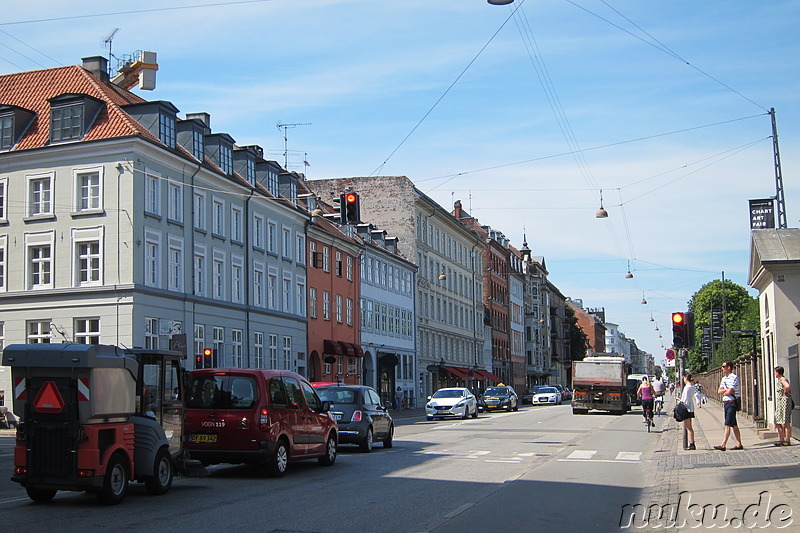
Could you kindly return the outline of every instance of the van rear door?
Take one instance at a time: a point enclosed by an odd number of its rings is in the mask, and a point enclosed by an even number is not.
[[[193,372],[192,379],[185,401],[186,405],[185,431],[189,448],[218,450],[230,449],[225,429],[226,423],[225,393],[227,380],[227,376],[222,373],[204,373]]]

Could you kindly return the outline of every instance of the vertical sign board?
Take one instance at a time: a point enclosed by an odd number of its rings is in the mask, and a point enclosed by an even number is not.
[[[774,204],[773,199],[759,199],[755,200],[749,200],[750,225],[751,230],[760,229],[775,228]]]

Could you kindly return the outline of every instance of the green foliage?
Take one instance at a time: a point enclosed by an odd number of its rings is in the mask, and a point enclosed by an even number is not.
[[[714,347],[710,362],[702,357],[701,348],[704,327],[711,327],[711,310],[723,310],[723,281],[713,280],[702,287],[693,295],[689,302],[689,311],[693,312],[695,317],[695,329],[696,347],[688,352],[687,368],[700,372],[718,366],[725,359],[734,359],[740,355],[752,351],[753,342],[751,338],[735,338],[729,332],[739,330],[759,330],[759,317],[758,300],[750,296],[745,288],[726,279],[724,283],[725,306],[724,333],[722,342]]]

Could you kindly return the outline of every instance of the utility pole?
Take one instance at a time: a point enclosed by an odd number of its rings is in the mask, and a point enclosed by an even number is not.
[[[284,152],[284,169],[288,171],[288,129],[293,128],[299,126],[311,125],[311,123],[281,123],[280,121],[275,125],[279,130],[283,128]]]
[[[775,110],[772,107],[769,113],[771,117],[773,145],[776,186],[776,193],[778,220],[778,229],[787,229],[786,210],[784,196],[778,139]]]

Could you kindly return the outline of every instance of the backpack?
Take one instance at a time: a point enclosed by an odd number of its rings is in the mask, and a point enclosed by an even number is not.
[[[673,412],[673,416],[677,422],[681,422],[689,418],[689,412],[687,407],[682,403],[678,403],[674,408]]]

